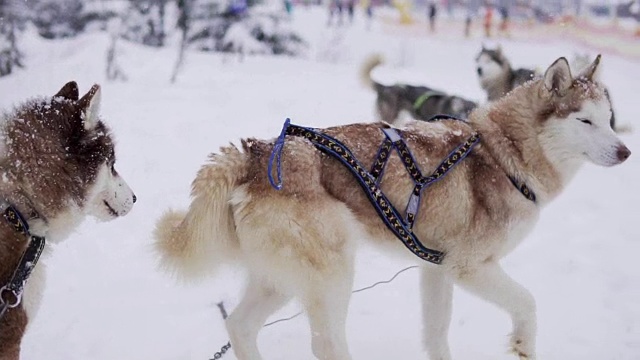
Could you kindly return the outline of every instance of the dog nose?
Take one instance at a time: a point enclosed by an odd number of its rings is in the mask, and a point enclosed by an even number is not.
[[[477,70],[478,75],[481,76],[482,76],[482,68],[478,67]]]
[[[622,145],[618,147],[617,152],[617,156],[619,161],[622,162],[629,158],[630,154],[631,156],[631,151],[624,145]]]
[[[133,203],[136,203],[137,199],[136,195],[134,194],[132,199]]]

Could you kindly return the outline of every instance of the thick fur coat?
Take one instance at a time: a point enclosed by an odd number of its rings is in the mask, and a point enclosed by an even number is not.
[[[549,67],[544,77],[521,86],[502,99],[474,110],[467,123],[459,121],[411,122],[399,130],[426,175],[456,147],[477,131],[482,139],[466,159],[440,181],[425,190],[414,231],[426,246],[447,253],[441,266],[421,262],[425,345],[431,359],[451,359],[447,338],[454,283],[505,310],[514,322],[509,349],[522,359],[534,359],[536,326],[534,296],[503,272],[498,261],[520,243],[535,224],[541,209],[559,194],[585,160],[608,167],[623,162],[631,153],[608,126],[611,108],[597,77],[599,58],[575,77],[563,57]],[[166,268],[188,278],[210,274],[214,263],[236,261],[249,269],[249,281],[244,298],[226,321],[234,351],[239,359],[261,359],[255,338],[268,316],[295,296],[306,308],[311,328],[313,352],[318,359],[344,360],[351,359],[344,330],[354,271],[354,253],[360,240],[380,245],[392,253],[414,258],[383,224],[354,179],[338,161],[324,154],[303,138],[287,137],[282,156],[283,190],[275,191],[268,182],[267,165],[274,144],[273,140],[246,139],[241,148],[225,147],[201,168],[192,185],[192,202],[187,212],[168,211],[158,222],[155,234],[161,261]],[[345,143],[364,165],[372,163],[383,137],[381,123],[338,126],[321,130]],[[413,184],[400,160],[394,156],[388,163],[380,186],[396,208],[405,205]],[[537,196],[535,203],[524,197],[508,177],[524,182]]]
[[[136,200],[131,190],[115,170],[115,153],[113,140],[109,128],[99,119],[100,89],[96,84],[80,99],[77,84],[71,81],[52,97],[32,99],[18,106],[12,111],[2,115],[0,125],[0,199],[13,205],[27,219],[32,235],[43,236],[50,242],[60,241],[67,237],[88,214],[103,220],[110,220],[128,213]],[[46,259],[41,259],[28,282],[21,304],[8,310],[0,320],[0,360],[19,360],[21,340],[27,327],[28,320],[35,316],[44,286],[44,271]],[[29,241],[27,237],[17,232],[4,218],[0,218],[0,288],[10,280]]]

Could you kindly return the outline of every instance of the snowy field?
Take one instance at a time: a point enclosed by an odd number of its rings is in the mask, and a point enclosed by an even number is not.
[[[241,63],[231,56],[226,61],[219,55],[188,52],[185,67],[176,84],[168,83],[177,53],[175,47],[156,50],[123,43],[120,62],[130,81],[123,84],[105,81],[105,55],[109,37],[100,32],[69,40],[45,41],[34,37],[27,42],[28,68],[0,80],[0,108],[5,109],[33,95],[53,95],[66,81],[77,80],[83,92],[96,82],[103,86],[103,117],[117,136],[118,169],[140,199],[127,217],[105,224],[87,220],[71,238],[54,248],[53,255],[44,261],[48,267],[48,286],[39,316],[33,322],[23,344],[23,359],[82,360],[208,360],[228,339],[216,302],[223,301],[230,312],[236,305],[243,291],[244,277],[241,269],[227,268],[217,278],[190,285],[178,285],[157,270],[150,244],[153,225],[165,207],[187,207],[190,182],[208,154],[231,141],[250,136],[270,138],[278,134],[286,116],[299,125],[324,126],[374,120],[374,93],[359,83],[358,70],[365,58],[376,51],[385,55],[389,63],[373,73],[382,83],[408,82],[441,88],[477,100],[485,100],[475,76],[474,59],[482,40],[394,35],[378,22],[367,32],[361,19],[351,27],[326,28],[324,11],[295,9],[294,26],[311,45],[306,59],[248,57]],[[542,360],[640,360],[640,226],[640,190],[640,110],[637,106],[640,89],[640,64],[604,53],[604,80],[610,89],[620,124],[632,125],[637,131],[621,136],[634,154],[625,164],[611,169],[586,165],[560,198],[546,209],[536,229],[518,249],[503,261],[506,270],[535,294],[539,322],[538,353]],[[348,317],[348,339],[354,359],[426,359],[422,349],[418,273],[410,270],[391,283],[353,296]],[[505,351],[511,324],[503,312],[457,289],[450,338],[454,359],[493,360],[516,359]],[[301,316],[265,329],[258,340],[265,359],[312,359],[307,319]],[[503,48],[515,65],[544,68],[557,58],[583,49],[560,42],[525,43],[502,41]],[[359,252],[355,288],[391,277],[399,269],[410,264],[389,257],[375,249],[364,248]],[[272,319],[295,315],[300,306],[291,302]]]

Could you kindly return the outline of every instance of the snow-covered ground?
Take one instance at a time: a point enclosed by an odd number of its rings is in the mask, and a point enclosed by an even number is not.
[[[0,108],[5,109],[30,96],[55,93],[67,80],[77,80],[84,92],[95,82],[103,86],[103,116],[117,136],[118,169],[135,191],[139,201],[128,216],[110,223],[86,222],[70,239],[54,248],[53,256],[45,260],[48,267],[48,286],[39,316],[33,322],[23,344],[23,359],[84,360],[208,360],[228,339],[216,303],[222,300],[229,311],[236,307],[245,281],[241,269],[226,269],[217,278],[190,285],[178,285],[157,270],[150,244],[154,222],[166,207],[187,207],[190,182],[208,153],[242,137],[276,137],[286,116],[301,125],[323,126],[373,120],[374,93],[359,83],[359,64],[374,51],[385,55],[389,63],[373,73],[379,81],[424,83],[479,100],[485,99],[475,77],[474,58],[482,40],[392,35],[378,22],[367,32],[363,21],[338,29],[325,27],[325,10],[296,8],[293,24],[312,45],[306,59],[247,57],[241,64],[231,57],[224,63],[221,55],[188,53],[184,70],[175,85],[169,83],[177,48],[149,49],[123,43],[120,62],[130,81],[111,84],[104,79],[108,35],[96,33],[69,40],[51,42],[32,38],[27,42],[28,68],[0,81]],[[636,131],[622,137],[634,154],[625,164],[614,168],[584,167],[562,197],[546,209],[538,226],[524,244],[504,260],[506,271],[532,291],[538,302],[539,359],[640,360],[640,228],[637,223],[640,213],[640,141]],[[391,283],[353,296],[348,319],[348,338],[354,359],[423,359],[417,271],[408,271]],[[479,360],[514,359],[505,352],[510,326],[507,315],[460,290],[456,292],[450,337],[454,358]],[[637,127],[640,64],[604,54],[604,79],[611,91],[619,122]],[[266,359],[312,359],[307,319],[303,316],[268,328],[262,332],[258,342]],[[559,56],[570,56],[580,48],[564,42],[534,44],[503,41],[502,46],[515,65],[544,68]],[[355,287],[360,287],[389,277],[408,264],[365,247],[359,253]],[[294,302],[277,313],[272,319],[293,315],[300,309]]]

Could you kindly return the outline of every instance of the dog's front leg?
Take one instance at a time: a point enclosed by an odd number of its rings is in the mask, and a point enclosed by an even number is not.
[[[20,354],[21,343],[25,330],[28,321],[26,313],[22,305],[17,305],[19,306],[7,310],[5,314],[0,320],[0,360],[19,360]]]
[[[453,282],[450,276],[445,273],[443,269],[430,265],[426,265],[421,270],[421,290],[423,310],[423,323],[424,343],[430,360],[450,360],[451,358],[448,342],[448,334],[451,317],[452,305]]]
[[[456,278],[459,285],[481,298],[494,304],[508,312],[512,318],[513,326],[513,333],[511,337],[511,349],[523,360],[535,360],[536,322],[536,309],[534,297],[526,289],[509,277],[496,262],[488,262],[480,265],[476,268],[468,269]]]

